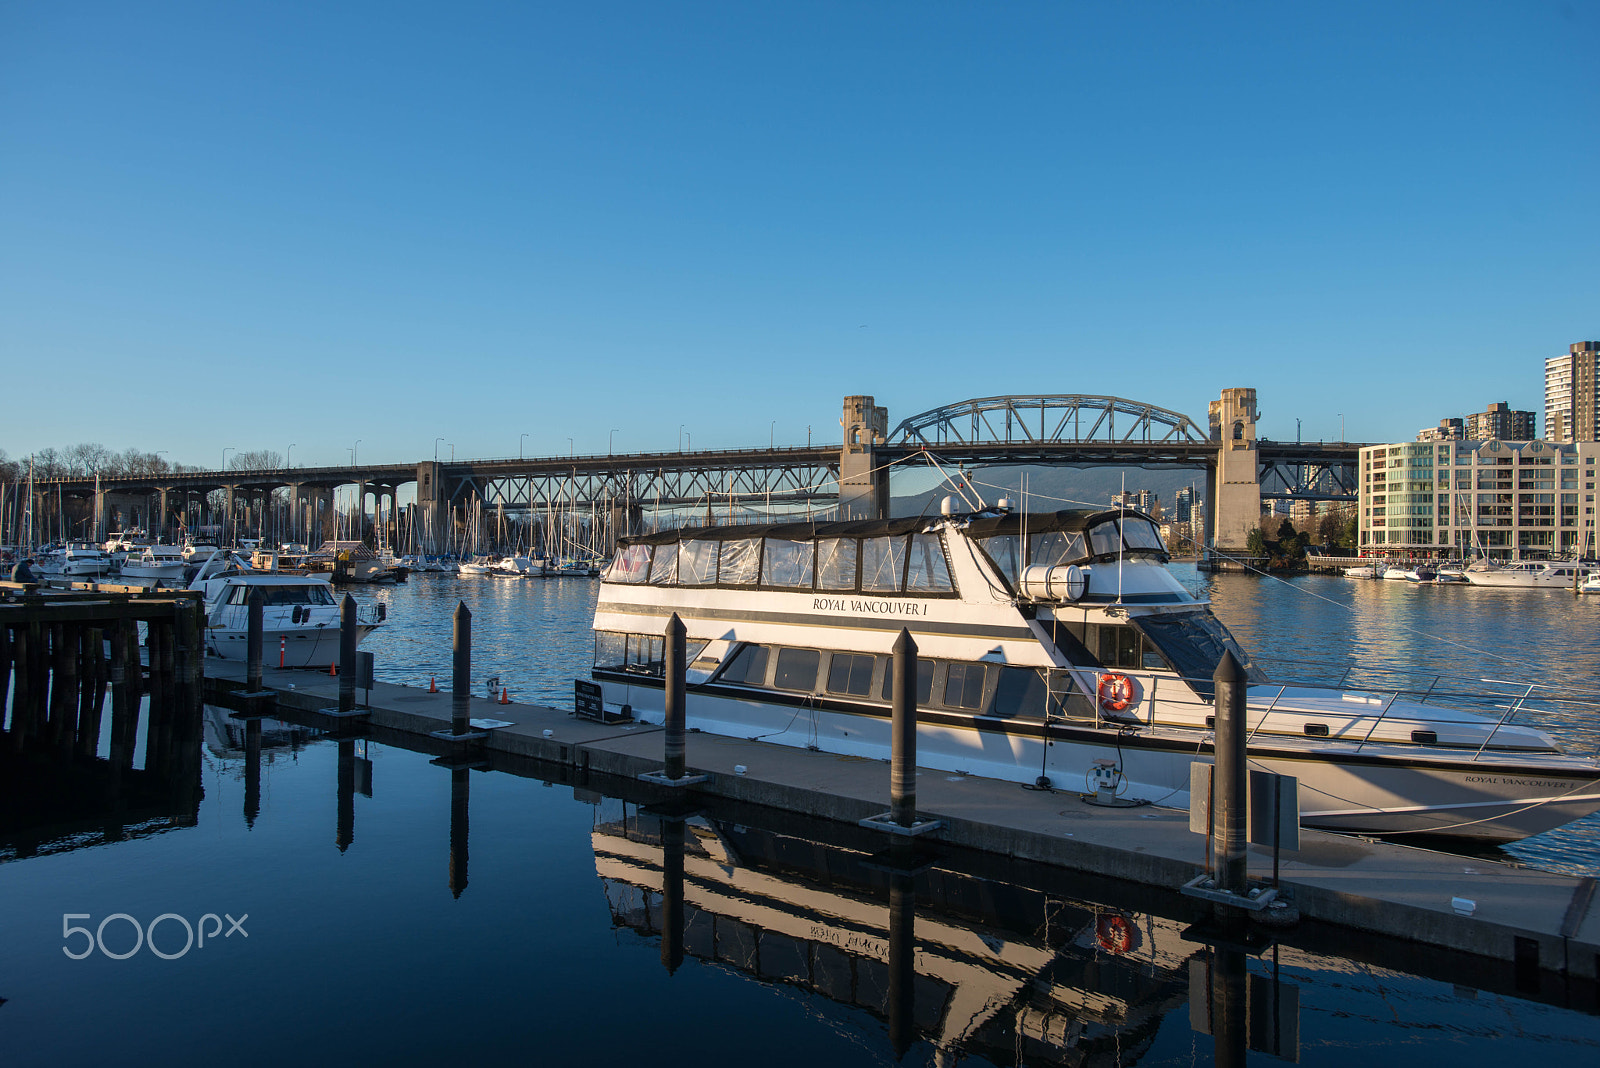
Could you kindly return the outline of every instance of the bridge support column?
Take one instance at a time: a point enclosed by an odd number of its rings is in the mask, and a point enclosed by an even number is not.
[[[1248,535],[1261,523],[1261,494],[1259,478],[1259,458],[1256,430],[1259,415],[1256,405],[1256,390],[1249,388],[1230,388],[1222,391],[1221,399],[1210,403],[1210,431],[1212,439],[1220,444],[1216,464],[1207,477],[1210,547],[1218,552],[1240,556],[1247,555]]]
[[[320,541],[324,542],[334,540],[336,533],[336,516],[334,488],[325,486],[317,488],[316,500],[320,510]]]
[[[873,396],[857,395],[844,397],[843,414],[844,441],[840,457],[839,496],[839,519],[887,518],[889,509],[889,471],[879,465],[875,448],[887,441],[887,408],[875,406]]]
[[[444,483],[441,477],[442,465],[435,460],[418,463],[416,483],[417,487],[416,496],[419,520],[422,524],[423,550],[429,553],[440,553],[450,544],[449,531],[449,508]]]

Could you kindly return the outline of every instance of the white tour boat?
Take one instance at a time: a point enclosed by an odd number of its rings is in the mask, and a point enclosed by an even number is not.
[[[687,627],[687,723],[701,731],[880,759],[890,754],[889,652],[902,627],[918,644],[918,759],[927,767],[1079,790],[1110,774],[1128,798],[1187,807],[1191,763],[1213,759],[1213,672],[1227,649],[1247,672],[1250,766],[1298,778],[1303,824],[1335,830],[1511,841],[1600,810],[1600,760],[1570,754],[1536,728],[1389,694],[1269,683],[1218,620],[1171,575],[1154,521],[1136,512],[1062,512],[1026,515],[999,512],[854,522],[679,529],[623,539],[597,595],[595,669],[606,709],[658,724],[664,713],[664,631],[675,612]]]
[[[327,574],[272,572],[251,568],[241,557],[219,551],[202,565],[189,588],[203,591],[206,609],[206,645],[208,652],[221,658],[243,660],[248,657],[248,596],[258,588],[263,594],[263,661],[268,666],[277,666],[281,655],[285,667],[323,667],[338,661],[340,641],[340,608]],[[358,612],[358,643],[384,622],[387,608],[382,604]]]

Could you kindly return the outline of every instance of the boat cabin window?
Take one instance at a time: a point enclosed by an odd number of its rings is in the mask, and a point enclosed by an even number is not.
[[[947,668],[943,703],[948,707],[974,710],[982,708],[988,669],[988,665],[975,663],[950,663]]]
[[[721,542],[721,556],[717,582],[721,585],[754,585],[759,577],[760,539],[741,539]]]
[[[797,541],[769,538],[764,540],[764,553],[761,582],[769,586],[810,589],[813,585],[814,565],[814,544],[809,541]]]
[[[998,669],[999,676],[995,688],[995,694],[990,715],[1007,718],[1020,717],[1042,719],[1045,714],[1047,691],[1046,682],[1038,670],[1029,668],[1003,667]]]
[[[979,539],[975,539],[1011,587],[1015,589],[1019,570],[1019,557],[1020,535],[1006,534]]]
[[[650,575],[650,545],[628,545],[620,548],[606,577],[607,581],[628,584],[636,584],[646,582]]]
[[[817,543],[817,588],[821,590],[855,590],[857,583],[857,540],[852,538],[820,539]]]
[[[815,690],[820,658],[819,651],[812,649],[781,648],[778,653],[772,686],[779,689],[809,692]]]
[[[321,582],[302,585],[274,585],[253,586],[241,584],[232,586],[225,603],[232,605],[246,605],[248,596],[252,589],[258,589],[263,593],[263,606],[308,605],[331,605],[335,603],[331,589]]]
[[[1159,532],[1155,525],[1141,518],[1133,517],[1125,517],[1120,522],[1123,543],[1127,550],[1149,550],[1163,552],[1164,548]]]
[[[827,686],[828,693],[870,696],[872,677],[877,658],[870,654],[833,653],[831,657]]]
[[[662,676],[665,672],[663,635],[613,632],[597,632],[595,636],[594,667],[645,675]],[[686,662],[693,661],[709,644],[706,640],[686,642],[685,650]]]
[[[711,536],[687,536],[680,542],[647,542],[622,546],[606,572],[607,581],[628,584],[745,587],[785,590],[853,591],[924,596],[952,596],[956,592],[944,540],[938,532],[867,537],[822,537],[810,539],[760,537],[719,539]]]
[[[746,645],[732,658],[719,677],[721,681],[740,683],[753,686],[764,686],[766,681],[768,653],[767,647],[754,645]]]
[[[922,592],[949,593],[954,592],[954,584],[949,571],[948,562],[941,537],[936,534],[919,534],[912,536],[907,566],[905,588],[907,592]]]
[[[903,590],[906,539],[902,537],[863,538],[861,552],[861,590],[868,592],[895,593]]]
[[[1032,565],[1057,566],[1086,561],[1088,557],[1082,534],[1065,532],[1047,532],[1029,537],[1030,549],[1027,562]]]
[[[675,585],[677,581],[677,570],[678,548],[676,542],[656,546],[649,574],[649,584],[654,585]]]
[[[931,702],[931,698],[935,664],[933,661],[919,657],[917,663],[916,700],[919,706],[925,706]],[[884,672],[880,695],[881,701],[892,702],[893,697],[893,672],[892,668]]]
[[[679,547],[679,584],[684,585],[714,585],[717,580],[719,542],[714,540],[693,540],[682,542]]]
[[[1070,663],[1081,666],[1143,670],[1171,670],[1170,666],[1157,647],[1132,626],[1121,624],[1100,624],[1069,621],[1056,621],[1049,627],[1057,646]]]

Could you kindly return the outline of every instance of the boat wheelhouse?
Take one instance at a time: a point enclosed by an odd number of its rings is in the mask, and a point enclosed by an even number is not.
[[[890,754],[890,648],[903,627],[918,643],[918,758],[927,767],[1093,791],[1095,778],[1111,773],[1121,794],[1152,803],[1187,806],[1191,762],[1212,760],[1213,672],[1227,649],[1249,674],[1250,765],[1299,778],[1303,823],[1328,829],[1515,840],[1600,810],[1600,761],[1568,754],[1540,730],[1388,694],[1269,683],[1220,622],[1164,567],[1167,556],[1153,520],[1134,511],[1071,511],[1029,515],[993,512],[855,522],[688,528],[623,539],[598,593],[594,670],[607,709],[660,723],[664,707],[664,633],[673,613],[687,628],[687,723],[708,732],[880,759]]]

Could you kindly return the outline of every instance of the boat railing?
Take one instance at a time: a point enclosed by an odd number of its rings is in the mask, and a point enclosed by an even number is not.
[[[1505,711],[1474,754],[1473,759],[1476,761],[1501,727],[1513,717],[1520,708],[1526,699],[1534,691],[1531,684],[1524,695],[1511,705],[1507,707]]]

